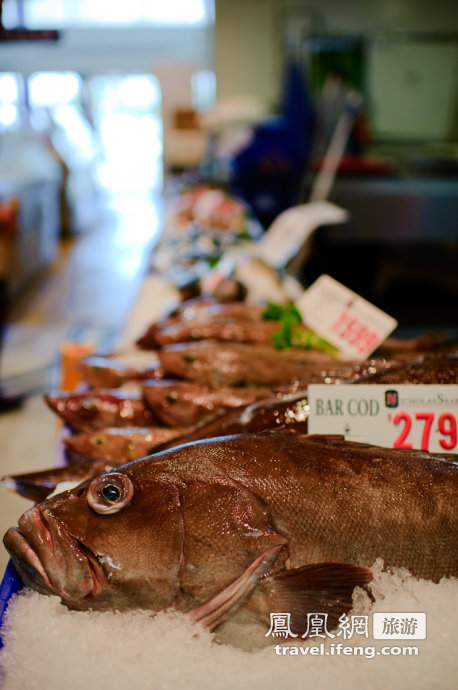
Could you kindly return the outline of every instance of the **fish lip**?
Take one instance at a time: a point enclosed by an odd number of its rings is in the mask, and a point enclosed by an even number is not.
[[[17,527],[12,527],[6,533],[4,539],[4,544],[12,559],[15,566],[26,579],[30,580],[36,584],[40,591],[47,590],[52,594],[57,594],[56,588],[53,584],[48,575],[36,552],[32,548],[27,540]]]
[[[79,600],[96,596],[102,589],[106,581],[106,577],[102,567],[95,556],[84,544],[68,532],[61,523],[52,516],[46,515],[36,506],[19,519],[19,526],[9,529],[4,539],[5,545],[26,584],[35,588],[42,593],[58,595],[65,601]],[[76,572],[76,581],[72,576]]]

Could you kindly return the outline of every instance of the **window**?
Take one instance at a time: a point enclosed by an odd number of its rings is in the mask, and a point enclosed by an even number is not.
[[[22,8],[25,26],[30,29],[86,27],[116,26],[173,25],[200,25],[212,23],[214,15],[214,0],[125,0],[121,2],[113,2],[113,0],[23,0],[19,3],[15,0],[3,0],[3,23],[6,28],[13,28],[20,23],[20,8]]]
[[[20,124],[19,109],[19,98],[18,75],[11,73],[0,73],[0,125],[4,128],[13,128]]]

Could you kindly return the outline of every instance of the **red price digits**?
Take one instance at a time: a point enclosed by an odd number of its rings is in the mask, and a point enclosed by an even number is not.
[[[355,317],[345,311],[343,311],[330,329],[340,337],[351,345],[357,348],[359,352],[364,353],[374,348],[379,339],[379,334],[371,330]]]
[[[402,412],[396,414],[392,422],[397,425],[404,421],[404,426],[401,432],[396,440],[394,441],[393,446],[395,448],[406,448],[410,449],[413,447],[411,443],[406,443],[405,441],[407,437],[410,432],[412,426],[412,422],[411,417],[408,413]]]
[[[450,450],[455,448],[457,441],[457,425],[455,416],[449,413],[444,413],[440,415],[438,422],[438,430],[442,435],[450,437],[448,442],[441,439],[439,442],[442,448],[446,450]]]
[[[449,439],[439,439],[440,446],[445,450],[451,450],[455,448],[457,443],[457,426],[456,417],[450,413],[442,413],[438,419],[438,426],[434,431]],[[412,443],[406,441],[412,428],[412,419],[410,414],[406,412],[399,412],[394,416],[393,421],[394,425],[403,424],[400,434],[393,443],[393,448],[404,448],[409,449],[413,448]],[[419,412],[415,414],[415,421],[424,422],[420,449],[428,452],[431,432],[435,416],[433,412]]]

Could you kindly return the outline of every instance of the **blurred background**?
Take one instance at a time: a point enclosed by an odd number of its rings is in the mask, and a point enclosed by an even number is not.
[[[458,260],[458,4],[452,0],[304,0],[128,0],[3,0],[0,4],[0,408],[0,474],[52,466],[55,453],[56,424],[38,394],[59,384],[61,343],[67,341],[101,351],[112,351],[131,311],[164,226],[164,210],[178,179],[220,186],[245,200],[264,229],[288,207],[326,198],[348,212],[348,220],[338,225],[319,224],[290,268],[305,287],[323,272],[331,275],[398,319],[401,336],[458,327]],[[5,494],[1,501],[0,524],[4,532],[30,504],[24,499]],[[336,169],[317,184],[317,174],[325,168],[329,153]]]
[[[322,226],[314,233],[306,256],[296,262],[295,272],[305,286],[325,271],[396,317],[405,329],[456,327],[458,284],[457,174],[458,166],[457,72],[458,7],[452,0],[315,1],[265,0],[135,0],[123,4],[104,0],[2,0],[1,4],[0,54],[0,274],[3,331],[2,378],[4,390],[39,389],[47,379],[52,356],[61,339],[90,342],[109,349],[126,318],[161,228],[164,192],[171,175],[191,169],[201,179],[224,186],[245,199],[265,228],[286,208],[313,199],[315,181],[339,122],[344,130],[336,177],[323,195],[349,212],[349,220],[340,226]]]

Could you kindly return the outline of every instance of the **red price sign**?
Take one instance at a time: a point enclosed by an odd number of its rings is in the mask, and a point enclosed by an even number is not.
[[[331,332],[351,346],[356,348],[359,353],[364,354],[371,352],[382,338],[379,332],[367,326],[363,321],[344,310],[343,310],[331,327]]]
[[[437,437],[440,447],[446,451],[453,451],[457,445],[457,419],[455,415],[449,412],[436,413],[427,411],[417,412],[413,414],[405,411],[400,411],[393,415],[388,413],[388,421],[399,427],[400,432],[393,443],[393,448],[402,448],[409,449],[413,448],[413,443],[409,439],[412,433],[416,431],[420,426],[421,434],[421,441],[420,450],[429,451],[433,436]]]

